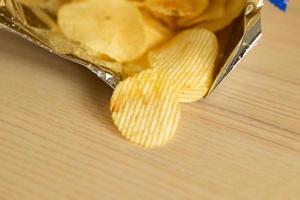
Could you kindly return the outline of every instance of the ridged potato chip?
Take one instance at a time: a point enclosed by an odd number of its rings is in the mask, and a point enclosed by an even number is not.
[[[148,8],[153,12],[156,12],[164,15],[178,17],[195,16],[199,14],[204,11],[207,7],[209,2],[209,0],[146,0],[145,3]]]
[[[205,92],[201,92],[206,88],[208,88],[207,84],[201,84],[203,77],[213,75],[212,73],[218,52],[218,42],[214,33],[204,29],[189,29],[181,32],[166,44],[148,53],[148,59],[151,66],[162,76],[171,78],[171,84],[175,87],[180,102],[192,102],[201,99],[205,94]]]
[[[209,69],[204,70],[201,75],[199,73],[199,77],[200,75],[202,77],[194,83],[193,87],[194,89],[192,90],[189,88],[181,90],[181,94],[179,98],[180,98],[180,102],[185,103],[193,102],[197,101],[207,95],[208,92],[214,80],[215,75],[214,73],[215,65],[211,65],[207,68]]]
[[[179,18],[177,21],[177,26],[180,27],[190,27],[201,22],[219,19],[223,17],[225,13],[225,4],[226,0],[211,0],[208,7],[204,12],[199,15],[195,17],[191,17]]]
[[[142,16],[138,9],[131,3],[125,0],[85,0],[87,1],[74,2],[61,7],[58,14],[58,23],[64,35],[70,39],[82,43],[100,54],[105,54],[119,62],[127,62],[135,59],[141,56],[146,50],[146,35],[144,26]]]
[[[243,12],[246,7],[246,0],[226,0],[225,7],[225,12],[224,17],[223,17],[220,19],[209,21],[203,22],[196,26],[199,28],[203,28],[208,29],[215,32],[220,30],[224,28],[230,24]]]
[[[111,99],[110,108],[113,120],[123,136],[129,140],[144,147],[157,147],[163,145],[172,138],[176,130],[180,115],[180,105],[175,92],[168,80],[151,70],[146,70],[135,76],[127,78],[126,80],[118,84]]]

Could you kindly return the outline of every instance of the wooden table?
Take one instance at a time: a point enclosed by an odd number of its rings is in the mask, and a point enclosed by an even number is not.
[[[112,122],[108,106],[112,90],[86,69],[82,67],[49,54],[23,40],[5,32],[0,32],[0,196],[0,200],[8,200],[113,199],[209,199],[296,200],[300,199],[300,28],[300,2],[291,0],[289,12],[284,14],[267,4],[264,13],[264,39],[260,44],[218,88],[207,100],[199,103],[183,105],[182,120],[174,140],[161,149],[145,150],[122,139]]]

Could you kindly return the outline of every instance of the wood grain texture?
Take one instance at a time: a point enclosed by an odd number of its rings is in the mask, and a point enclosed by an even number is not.
[[[264,39],[259,45],[217,89],[208,99],[200,103],[188,104],[183,106],[181,123],[174,140],[165,147],[152,150],[145,150],[129,143],[121,138],[112,123],[108,107],[112,90],[87,70],[77,65],[56,57],[8,33],[0,32],[0,200],[7,200],[110,199],[215,199],[272,200],[300,200],[300,47],[300,5],[299,1],[291,1],[288,13],[284,15],[268,4],[264,11]]]

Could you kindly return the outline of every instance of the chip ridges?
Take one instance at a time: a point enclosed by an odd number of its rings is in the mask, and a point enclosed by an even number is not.
[[[124,137],[134,143],[147,147],[155,147],[163,145],[174,136],[180,116],[180,106],[175,92],[168,80],[160,76],[151,70],[146,70],[135,76],[129,78],[119,84],[115,90],[111,99],[110,109],[111,109],[114,122]]]
[[[203,29],[190,29],[181,32],[165,45],[149,53],[148,58],[151,65],[160,74],[166,78],[170,78],[171,83],[176,89],[180,102],[186,102],[197,101],[203,97],[203,92],[198,91],[207,88],[208,82],[204,82],[205,84],[200,83],[204,83],[200,80],[205,76],[211,75],[214,68],[214,64],[218,53],[218,45],[216,37],[213,32]],[[192,97],[194,98],[187,101],[188,96]],[[195,96],[190,94],[199,94],[199,96]]]

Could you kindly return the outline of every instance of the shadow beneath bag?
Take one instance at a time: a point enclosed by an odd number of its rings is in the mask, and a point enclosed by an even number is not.
[[[64,79],[70,82],[77,83],[73,85],[78,85],[76,89],[80,90],[80,94],[84,99],[84,104],[80,104],[86,111],[90,117],[91,115],[98,120],[101,126],[105,126],[113,132],[117,133],[111,119],[111,114],[109,110],[109,103],[112,93],[112,89],[100,79],[86,68],[75,63],[71,62],[52,54],[17,36],[2,30],[0,30],[0,58],[11,59],[16,60],[16,64],[15,73],[21,73],[25,71],[38,72],[44,74],[46,79],[48,74]],[[0,63],[0,74],[1,72],[1,67],[7,67]],[[101,120],[106,120],[103,124]],[[19,68],[21,72],[17,72]],[[22,77],[24,75],[18,75]]]

